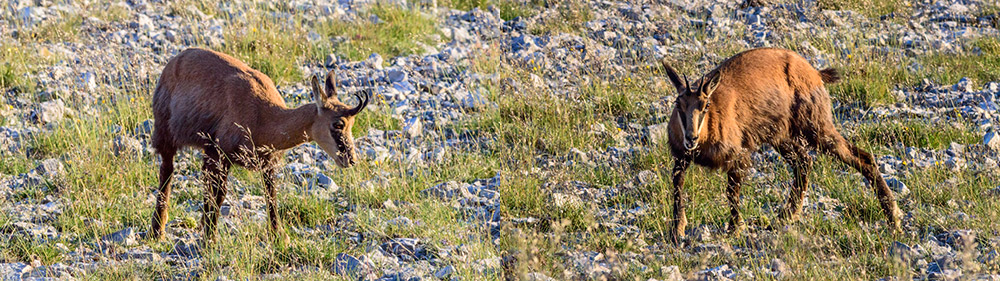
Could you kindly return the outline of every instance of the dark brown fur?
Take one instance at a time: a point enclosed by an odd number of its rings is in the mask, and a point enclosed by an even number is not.
[[[797,220],[802,207],[802,197],[808,186],[807,174],[811,171],[812,161],[808,154],[811,149],[832,155],[856,169],[873,185],[890,227],[896,230],[900,228],[899,211],[893,196],[875,165],[873,156],[850,143],[837,131],[832,116],[829,95],[823,84],[840,81],[839,73],[833,69],[818,71],[800,56],[790,50],[766,48],[746,51],[734,56],[691,85],[681,79],[671,67],[664,63],[668,75],[680,94],[677,99],[669,124],[669,141],[673,156],[674,210],[673,231],[675,242],[684,236],[686,221],[683,186],[684,174],[691,162],[707,167],[726,171],[728,177],[727,196],[731,209],[730,232],[739,232],[744,225],[738,211],[740,186],[749,164],[750,153],[758,150],[766,143],[776,149],[794,169],[795,183],[780,217],[790,221]]]
[[[220,207],[224,200],[229,168],[234,164],[261,171],[266,191],[271,228],[276,231],[279,225],[276,210],[274,176],[276,158],[282,151],[314,139],[342,168],[353,165],[356,157],[350,132],[356,114],[362,110],[368,99],[352,109],[336,99],[333,72],[328,74],[325,93],[319,86],[317,77],[313,77],[313,93],[316,103],[288,109],[270,78],[233,57],[209,50],[193,48],[182,52],[170,60],[164,68],[154,94],[152,106],[155,122],[152,138],[153,146],[162,158],[159,176],[160,186],[149,236],[159,238],[164,229],[171,190],[170,181],[173,170],[173,159],[179,148],[194,147],[203,149],[205,153],[203,168],[206,193],[202,221],[206,240],[212,240]]]

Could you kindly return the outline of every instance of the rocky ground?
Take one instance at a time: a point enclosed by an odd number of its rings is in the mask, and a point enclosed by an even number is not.
[[[967,56],[1000,70],[998,61],[979,57],[991,51],[973,43],[1000,36],[994,2],[976,1],[906,1],[906,13],[874,16],[847,9],[824,8],[812,1],[750,5],[734,1],[577,1],[528,8],[531,15],[503,20],[504,6],[467,11],[423,3],[407,3],[435,22],[432,42],[407,55],[391,57],[376,53],[354,62],[343,54],[309,55],[295,63],[300,76],[278,85],[290,106],[310,101],[305,76],[335,68],[343,100],[356,91],[373,87],[377,95],[368,111],[370,124],[355,132],[358,151],[367,163],[352,171],[336,170],[325,153],[312,143],[289,150],[281,174],[285,204],[320,213],[313,219],[288,219],[293,246],[268,246],[269,241],[239,239],[265,229],[266,212],[255,173],[234,176],[223,215],[222,237],[235,242],[211,249],[198,248],[199,152],[189,151],[180,156],[174,182],[179,190],[165,241],[142,240],[154,199],[155,165],[159,162],[148,142],[153,122],[146,111],[152,84],[169,58],[191,45],[220,49],[234,42],[225,33],[250,17],[289,19],[305,30],[322,21],[387,22],[366,12],[374,6],[406,1],[289,1],[279,6],[205,2],[127,1],[101,5],[84,1],[15,1],[4,3],[0,31],[7,65],[31,62],[33,70],[14,78],[31,81],[33,87],[5,86],[0,117],[0,144],[6,165],[0,174],[0,239],[7,248],[0,257],[1,279],[85,279],[107,270],[156,272],[149,275],[106,275],[110,278],[208,279],[313,277],[376,280],[606,279],[707,280],[750,279],[839,279],[821,272],[844,272],[860,266],[844,279],[1000,280],[995,198],[1000,195],[998,172],[1000,78],[993,71],[977,76],[919,59],[931,56]],[[647,190],[666,190],[670,183],[662,169],[639,167],[630,163],[662,150],[664,123],[672,105],[672,90],[656,70],[660,57],[677,61],[691,77],[710,68],[738,50],[767,46],[793,48],[818,67],[848,68],[857,57],[907,70],[907,83],[890,79],[886,97],[874,100],[835,97],[835,111],[845,133],[875,147],[880,167],[905,212],[906,233],[886,238],[878,216],[863,214],[874,200],[858,174],[839,166],[826,170],[806,200],[807,218],[798,226],[772,230],[766,223],[752,223],[745,237],[726,237],[720,193],[723,184],[708,171],[696,171],[712,191],[694,194],[714,213],[694,215],[688,240],[678,246],[665,243],[668,191],[650,192],[665,199],[649,199]],[[472,125],[507,106],[498,95],[537,95],[572,103],[590,103],[583,93],[598,80],[617,81],[635,78],[651,98],[634,102],[637,114],[620,114],[613,120],[585,125],[587,133],[607,142],[530,155],[535,162],[521,167],[498,147],[515,146]],[[52,145],[46,136],[65,136],[74,130],[93,130],[106,164],[133,163],[136,169],[112,170],[137,176],[107,175],[130,187],[78,185],[87,178],[77,148]],[[744,196],[780,203],[789,181],[779,156],[768,150],[759,154],[751,181],[760,195]],[[516,195],[520,176],[537,180],[533,187],[552,210],[580,209],[585,219],[569,218],[558,211],[523,211]],[[620,169],[612,181],[578,177],[564,171]],[[309,44],[349,42],[355,38],[304,31]],[[751,217],[774,217],[773,205],[749,203]],[[35,30],[69,21],[70,36],[50,35]],[[121,112],[138,117],[96,126],[79,126]],[[847,235],[809,225],[851,226]],[[822,186],[832,181],[855,187],[853,193]],[[924,190],[956,189],[954,196]],[[272,262],[236,255],[271,256]],[[915,124],[922,126],[913,136],[904,131]],[[937,138],[939,130],[958,133]],[[866,238],[872,243],[843,242]]]

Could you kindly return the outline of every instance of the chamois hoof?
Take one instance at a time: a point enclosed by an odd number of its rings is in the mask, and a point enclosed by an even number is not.
[[[740,220],[734,223],[730,223],[729,227],[727,229],[727,233],[732,237],[738,237],[742,235],[743,233],[747,228],[746,223],[742,220]]]

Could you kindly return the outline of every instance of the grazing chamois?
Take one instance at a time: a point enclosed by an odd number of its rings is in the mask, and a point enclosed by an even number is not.
[[[682,79],[666,61],[662,61],[666,74],[678,92],[668,125],[668,137],[674,163],[672,174],[674,200],[672,230],[674,242],[680,242],[687,224],[683,189],[684,175],[691,162],[710,168],[726,171],[728,178],[727,197],[731,210],[730,233],[737,234],[745,227],[739,213],[739,192],[750,161],[750,154],[766,144],[775,148],[790,165],[794,174],[794,185],[791,189],[787,203],[778,217],[784,221],[797,221],[802,208],[802,198],[808,186],[808,176],[813,163],[808,151],[815,150],[832,155],[860,172],[874,188],[890,228],[897,232],[900,228],[900,213],[892,193],[877,169],[873,156],[847,141],[836,129],[832,115],[830,98],[824,84],[840,81],[839,73],[832,67],[818,72],[803,58],[791,50],[768,48],[746,50],[730,58],[692,84],[688,83],[686,76]]]
[[[276,234],[279,226],[277,214],[274,180],[277,159],[283,155],[283,151],[308,141],[315,141],[342,169],[354,165],[357,158],[351,130],[355,116],[365,108],[370,98],[369,90],[357,95],[358,105],[351,107],[338,100],[335,91],[336,78],[333,71],[327,74],[324,91],[320,86],[318,76],[311,76],[313,102],[293,109],[287,107],[270,78],[233,57],[210,50],[190,48],[173,57],[164,68],[154,94],[152,106],[155,121],[151,144],[162,158],[159,174],[159,190],[151,227],[146,237],[161,238],[167,220],[174,158],[179,148],[194,147],[204,149],[203,180],[206,188],[202,219],[205,241],[213,240],[220,209],[225,197],[229,169],[234,164],[261,171],[265,188],[270,227]]]

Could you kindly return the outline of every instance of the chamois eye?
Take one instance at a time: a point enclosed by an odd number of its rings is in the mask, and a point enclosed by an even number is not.
[[[343,120],[337,119],[333,124],[333,128],[338,130],[343,129],[345,125],[344,124]]]

